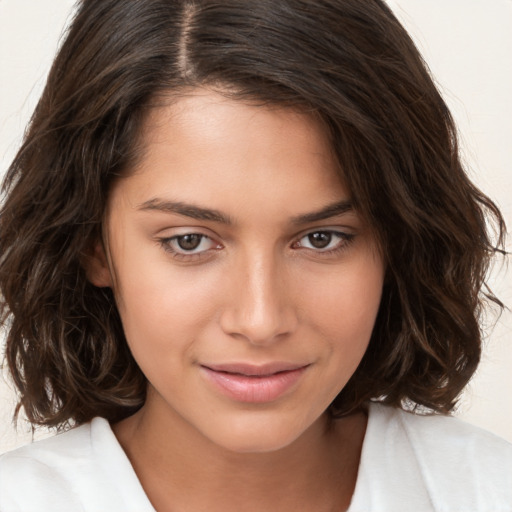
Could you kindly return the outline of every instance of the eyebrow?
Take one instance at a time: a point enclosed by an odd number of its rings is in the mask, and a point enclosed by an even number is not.
[[[234,224],[230,217],[217,210],[201,207],[187,203],[170,201],[154,198],[143,203],[137,208],[143,211],[154,210],[169,213],[177,214],[199,220],[213,221],[224,224],[230,225]]]
[[[166,213],[177,214],[199,220],[211,221],[233,226],[234,221],[227,215],[218,210],[201,207],[187,203],[164,200],[157,198],[153,198],[141,204],[137,209],[144,211],[160,211]],[[338,216],[353,210],[353,206],[350,200],[343,200],[326,206],[320,210],[299,215],[292,218],[291,223],[296,225],[305,224],[327,219]]]
[[[292,218],[292,224],[305,224],[327,219],[338,216],[353,210],[353,206],[350,200],[343,200],[329,205],[317,211],[299,215]]]

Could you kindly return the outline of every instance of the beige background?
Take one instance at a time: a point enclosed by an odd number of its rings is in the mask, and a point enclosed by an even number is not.
[[[465,159],[471,169],[472,178],[501,206],[510,227],[512,219],[512,0],[388,0],[390,5],[412,34],[436,78],[460,128]],[[73,4],[72,0],[0,0],[0,174],[4,173],[15,152],[44,83],[45,78]],[[483,363],[464,396],[457,414],[466,420],[492,431],[512,441],[512,313],[504,312],[486,342]],[[0,379],[0,452],[13,448],[30,440],[30,428],[22,423],[16,433],[11,423],[14,395],[8,384]],[[498,265],[492,276],[492,287],[506,304],[512,308],[512,271]]]

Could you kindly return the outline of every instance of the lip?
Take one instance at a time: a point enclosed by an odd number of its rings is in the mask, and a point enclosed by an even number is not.
[[[201,373],[214,388],[222,394],[238,402],[251,403],[267,403],[278,399],[292,389],[299,381],[310,364],[303,365],[283,362],[274,362],[262,365],[256,365],[244,363],[234,363],[206,365],[200,365]]]

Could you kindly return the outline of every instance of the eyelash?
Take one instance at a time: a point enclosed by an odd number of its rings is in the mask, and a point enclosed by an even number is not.
[[[356,235],[334,230],[325,229],[323,230],[319,230],[311,231],[305,234],[298,239],[299,240],[292,245],[294,246],[302,240],[316,234],[327,234],[333,237],[338,237],[339,239],[338,243],[333,247],[329,249],[320,249],[304,248],[315,253],[315,255],[322,257],[326,257],[335,255],[339,254],[347,249],[351,242],[353,241]]]
[[[178,235],[172,237],[162,238],[158,240],[163,249],[175,259],[183,261],[193,261],[205,257],[206,253],[212,250],[218,250],[221,244],[217,244],[217,248],[213,249],[208,249],[197,252],[188,251],[182,252],[173,248],[172,244],[188,236],[197,236],[202,238],[199,243],[199,247],[206,239],[213,241],[211,243],[215,244],[214,240],[206,235],[199,233],[190,232]]]
[[[211,241],[215,246],[216,242],[208,236],[200,233],[191,232],[180,235],[158,239],[159,243],[165,252],[169,253],[175,259],[183,261],[194,261],[205,257],[211,250],[219,250],[222,246],[219,244],[215,247],[196,252],[189,251],[181,252],[172,247],[172,243],[177,243],[181,239],[188,236],[196,236],[201,237],[199,246],[207,239]],[[316,256],[323,257],[327,257],[336,255],[346,250],[353,241],[356,235],[330,229],[319,230],[311,231],[301,236],[297,241],[292,244],[292,248],[296,248],[297,244],[302,240],[316,234],[327,234],[340,239],[334,248],[327,249],[321,249],[305,248],[305,250],[313,252]]]

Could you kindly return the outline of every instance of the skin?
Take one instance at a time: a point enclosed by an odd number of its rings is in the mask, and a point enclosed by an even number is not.
[[[113,427],[156,510],[262,511],[267,510],[343,510],[348,507],[355,483],[367,418],[363,411],[330,423],[324,411],[354,373],[366,350],[379,306],[385,268],[371,231],[350,204],[350,196],[340,177],[327,137],[320,123],[313,117],[287,109],[257,106],[225,98],[212,90],[197,90],[151,112],[144,128],[144,154],[132,173],[117,182],[110,195],[106,225],[109,252],[107,257],[99,243],[87,270],[94,285],[113,287],[130,349],[148,380],[148,400],[138,413]],[[205,375],[204,366],[240,362],[258,366],[278,362],[301,367],[300,376],[278,397],[253,403],[224,395]],[[345,207],[325,213],[325,207],[342,202]],[[205,218],[192,218],[204,215],[204,209],[216,211]],[[203,237],[185,239],[185,234],[199,234]],[[318,248],[318,239],[327,246]]]

